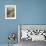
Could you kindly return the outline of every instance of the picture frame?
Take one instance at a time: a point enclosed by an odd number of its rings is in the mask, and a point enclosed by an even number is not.
[[[16,5],[5,5],[5,19],[16,19]]]
[[[46,24],[18,24],[18,42],[21,42],[22,40],[31,40],[31,41],[46,41]],[[26,31],[25,34],[24,34],[24,31]],[[27,38],[24,37],[27,36]],[[28,29],[28,32],[27,32]],[[24,35],[23,34],[24,34]]]

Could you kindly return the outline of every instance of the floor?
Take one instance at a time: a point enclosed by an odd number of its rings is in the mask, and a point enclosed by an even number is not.
[[[27,40],[29,41],[23,40],[21,40],[19,44],[20,45],[16,44],[12,45],[15,46],[46,46],[46,42],[44,41],[35,41]],[[0,46],[8,46],[8,44],[0,44]],[[11,46],[11,45],[10,44],[10,46]]]
[[[8,46],[8,44],[0,44],[0,46]],[[18,46],[18,44],[13,44],[15,45],[9,45],[12,46]]]
[[[29,41],[21,40],[20,45],[21,46],[46,46],[46,42],[44,41],[35,41],[27,40]]]

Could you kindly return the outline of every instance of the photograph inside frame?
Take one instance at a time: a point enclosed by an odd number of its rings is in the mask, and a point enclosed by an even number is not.
[[[15,15],[15,9],[12,7],[8,7],[7,10],[7,17],[14,17]]]

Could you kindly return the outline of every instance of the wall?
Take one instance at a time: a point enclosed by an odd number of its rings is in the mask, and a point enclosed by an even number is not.
[[[17,32],[18,31],[17,28],[17,24],[46,24],[46,0],[0,0],[0,44],[3,43],[1,44],[6,43],[8,43],[7,37],[9,33],[9,32],[13,31],[11,32]],[[5,20],[4,15],[5,17],[5,5],[7,5],[8,4],[15,4],[16,6],[16,13],[17,19],[15,20]],[[16,40],[16,42],[17,42],[17,41]]]

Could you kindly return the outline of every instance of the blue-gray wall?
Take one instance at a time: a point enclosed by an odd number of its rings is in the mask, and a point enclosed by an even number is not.
[[[8,43],[8,41],[7,37],[10,31],[11,32],[16,32],[16,34],[18,30],[17,29],[17,24],[46,24],[46,0],[0,0],[0,43]],[[14,5],[12,4],[16,5],[16,18],[17,16],[16,20],[6,20],[4,16],[5,16],[5,5],[8,5],[6,4],[10,4]],[[17,41],[16,40],[16,42],[17,42]]]

